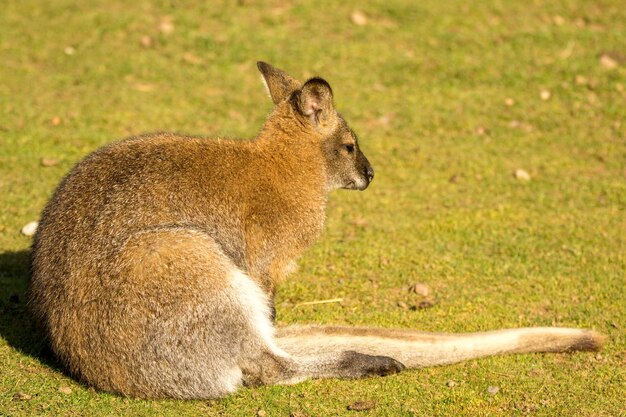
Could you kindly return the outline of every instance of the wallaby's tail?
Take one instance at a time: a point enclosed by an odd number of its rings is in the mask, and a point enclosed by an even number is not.
[[[408,368],[415,368],[455,363],[465,360],[499,354],[541,352],[593,351],[602,348],[605,337],[594,331],[569,328],[547,327],[510,329],[477,333],[455,334],[429,333],[407,330],[339,327],[331,326],[292,326],[277,330],[277,344],[287,352],[296,356],[310,356],[347,351],[354,351],[365,354],[388,356],[394,358]]]

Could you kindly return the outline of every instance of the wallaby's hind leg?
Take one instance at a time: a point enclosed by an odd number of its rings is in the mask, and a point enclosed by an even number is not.
[[[240,357],[246,354],[244,341],[249,330],[248,312],[242,309],[242,301],[237,295],[237,284],[232,278],[236,269],[212,238],[201,231],[182,228],[166,228],[136,233],[119,251],[115,268],[110,273],[110,278],[104,282],[107,299],[97,314],[82,314],[85,320],[91,320],[100,333],[97,343],[90,343],[90,335],[85,334],[84,347],[78,348],[89,352],[80,370],[83,378],[101,389],[139,397],[208,398],[222,397],[236,390],[241,384]],[[124,375],[116,379],[107,378],[107,375]]]

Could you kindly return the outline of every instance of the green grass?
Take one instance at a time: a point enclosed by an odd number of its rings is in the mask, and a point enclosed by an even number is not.
[[[626,416],[626,296],[626,10],[621,1],[449,1],[293,2],[134,1],[4,0],[0,18],[0,415],[197,415],[252,416],[261,408],[270,416],[287,416],[293,411],[312,416],[346,415],[419,416],[469,415]],[[146,131],[171,130],[195,134],[253,137],[271,109],[254,62],[265,59],[301,78],[319,73],[333,84],[337,106],[360,136],[363,147],[378,174],[366,193],[340,191],[331,196],[325,235],[302,257],[300,270],[280,289],[277,300],[280,323],[337,323],[415,328],[436,331],[472,331],[509,327],[553,324],[594,328],[610,337],[601,355],[587,353],[499,357],[357,381],[321,380],[285,387],[246,389],[220,401],[141,401],[95,392],[73,381],[60,370],[25,314],[24,297],[29,239],[19,233],[21,226],[36,218],[63,174],[85,154],[112,140]],[[429,284],[437,301],[433,308],[414,311],[399,309],[397,302],[415,303],[416,297],[403,289],[416,281]],[[359,413],[345,408],[357,400],[375,400],[374,409]],[[296,307],[297,302],[343,297],[344,303]],[[353,25],[348,15],[360,7],[369,18],[366,26]],[[600,55],[609,54],[619,65],[609,70],[600,64]],[[529,183],[516,180],[512,174],[519,167],[532,175]],[[168,15],[175,29],[166,35],[158,27]],[[42,167],[42,156],[60,161],[56,166]],[[17,391],[33,396],[28,400],[13,400]],[[142,35],[151,37],[151,47],[141,46]],[[551,92],[550,100],[539,99],[542,88]],[[72,394],[59,393],[59,386],[71,386]],[[501,387],[495,396],[487,392],[488,386]]]

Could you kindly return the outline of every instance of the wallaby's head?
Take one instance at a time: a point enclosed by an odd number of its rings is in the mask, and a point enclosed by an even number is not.
[[[294,135],[305,146],[311,143],[321,147],[324,156],[327,188],[332,189],[340,188],[358,190],[365,190],[374,177],[374,172],[368,160],[360,149],[356,135],[334,107],[332,89],[326,81],[318,77],[312,78],[304,83],[299,82],[282,71],[264,62],[258,62],[258,67],[262,74],[271,97],[276,106],[275,113],[280,120],[281,127]]]

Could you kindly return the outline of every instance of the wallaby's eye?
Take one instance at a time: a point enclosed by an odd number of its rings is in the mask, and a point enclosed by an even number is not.
[[[344,147],[348,153],[352,154],[354,151],[355,150],[354,145],[350,144],[345,144]]]

